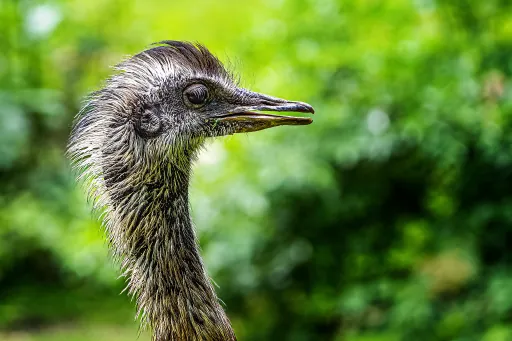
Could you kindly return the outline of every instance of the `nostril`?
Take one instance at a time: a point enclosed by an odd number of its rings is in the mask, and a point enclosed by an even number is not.
[[[260,102],[264,105],[271,106],[276,104],[272,102],[267,100],[264,100]]]

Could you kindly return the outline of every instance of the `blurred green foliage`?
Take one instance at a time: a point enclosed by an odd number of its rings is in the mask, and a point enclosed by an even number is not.
[[[197,164],[192,189],[192,207],[206,262],[240,340],[352,340],[356,341],[419,340],[512,340],[512,142],[512,2],[505,0],[386,0],[288,0],[171,2],[161,0],[139,1],[0,0],[0,310],[0,336],[20,340],[33,334],[34,340],[94,340],[137,339],[134,311],[127,297],[117,295],[123,286],[110,259],[101,229],[75,184],[63,154],[71,122],[86,93],[98,88],[114,63],[157,40],[174,39],[201,41],[239,73],[246,87],[278,96],[311,102],[318,111],[313,125],[300,128],[281,128],[213,142]],[[115,329],[126,324],[130,330],[123,333]]]

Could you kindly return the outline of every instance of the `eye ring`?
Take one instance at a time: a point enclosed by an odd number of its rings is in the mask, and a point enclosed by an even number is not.
[[[183,97],[185,102],[188,106],[196,108],[204,106],[207,102],[209,98],[209,92],[207,87],[203,84],[193,84],[187,87],[183,92]]]

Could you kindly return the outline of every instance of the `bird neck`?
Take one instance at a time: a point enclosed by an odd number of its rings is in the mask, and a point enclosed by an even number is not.
[[[123,207],[126,213],[117,227],[123,232],[110,235],[122,235],[125,240],[113,240],[113,244],[122,245],[120,255],[124,260],[124,267],[129,280],[128,285],[130,293],[137,297],[138,312],[144,323],[148,324],[153,331],[153,341],[211,340],[216,341],[236,341],[235,336],[229,321],[218,300],[208,276],[199,253],[198,243],[191,220],[189,209],[188,188],[190,170],[171,167],[156,174],[146,174],[143,178],[152,180],[131,191],[133,197],[124,199],[128,203],[133,203],[131,207]]]

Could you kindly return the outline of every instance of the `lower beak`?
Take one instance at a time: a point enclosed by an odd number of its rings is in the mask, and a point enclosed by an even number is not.
[[[312,106],[306,103],[286,100],[248,91],[244,91],[243,101],[243,105],[237,107],[228,113],[217,118],[222,122],[231,123],[235,126],[235,133],[250,132],[261,130],[277,126],[286,125],[307,125],[312,123],[312,119],[305,117],[265,114],[261,111],[288,112],[296,112],[309,113],[313,114],[314,110]]]

